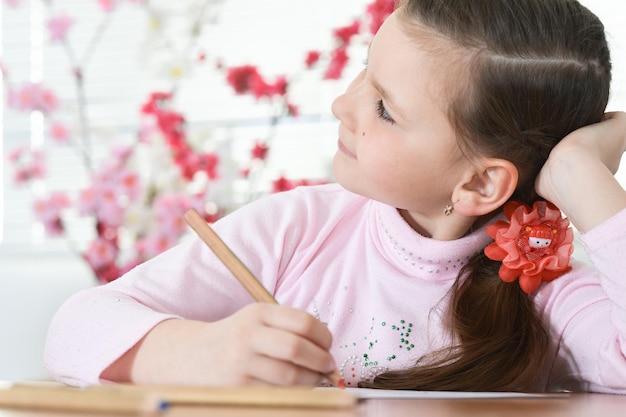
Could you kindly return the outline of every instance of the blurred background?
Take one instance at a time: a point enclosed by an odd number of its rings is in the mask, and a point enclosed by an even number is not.
[[[179,217],[189,207],[197,207],[210,222],[257,197],[301,185],[333,181],[330,166],[337,139],[337,124],[330,112],[330,104],[362,67],[371,37],[390,10],[393,0],[263,0],[152,0],[3,0],[0,4],[0,68],[2,72],[0,122],[0,380],[46,378],[41,356],[49,319],[65,298],[79,289],[109,281],[127,269],[175,244],[187,232]],[[626,6],[611,0],[581,0],[604,21],[614,56],[614,81],[609,110],[626,110]],[[617,176],[626,186],[626,167]]]

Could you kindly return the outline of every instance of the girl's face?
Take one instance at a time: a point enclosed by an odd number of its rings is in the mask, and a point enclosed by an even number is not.
[[[411,38],[402,31],[397,17],[394,13],[385,22],[371,43],[367,67],[358,75],[345,92],[333,102],[332,112],[340,120],[338,147],[333,163],[334,174],[338,182],[348,190],[396,207],[411,218],[410,222],[422,233],[432,236],[436,228],[435,222],[442,219],[444,207],[452,202],[452,191],[469,163],[462,155],[457,145],[454,132],[444,112],[447,99],[443,81],[450,78],[442,76],[442,68],[437,66],[446,58],[433,59],[433,53],[426,52],[422,41]],[[442,41],[431,39],[430,43]]]

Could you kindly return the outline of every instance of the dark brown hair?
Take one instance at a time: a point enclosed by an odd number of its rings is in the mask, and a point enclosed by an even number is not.
[[[409,35],[423,32],[425,28],[456,47],[447,53],[457,55],[447,62],[456,62],[448,116],[457,133],[460,147],[468,157],[483,156],[501,158],[514,162],[519,172],[519,184],[512,198],[530,204],[538,198],[534,190],[534,181],[551,150],[564,136],[578,128],[601,120],[608,101],[611,76],[610,56],[603,25],[595,15],[574,0],[408,0],[401,3],[397,12],[404,29]],[[413,368],[387,372],[359,386],[395,389],[481,391],[532,391],[541,389],[540,374],[549,342],[547,333],[532,300],[515,284],[505,283],[498,278],[499,263],[489,260],[480,252],[473,257],[461,271],[451,291],[449,325],[455,345],[421,358]]]

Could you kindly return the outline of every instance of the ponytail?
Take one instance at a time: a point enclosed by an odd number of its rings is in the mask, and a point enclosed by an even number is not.
[[[451,291],[450,312],[450,328],[457,343],[453,347],[434,352],[419,359],[413,368],[389,371],[377,376],[372,382],[361,382],[359,386],[368,388],[440,391],[512,391],[527,392],[536,390],[548,345],[548,336],[536,311],[532,299],[520,289],[517,283],[505,283],[498,276],[499,262],[492,261],[481,252],[470,259],[469,263],[462,269]]]

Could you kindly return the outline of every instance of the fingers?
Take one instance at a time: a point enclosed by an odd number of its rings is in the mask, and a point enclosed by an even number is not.
[[[336,367],[333,358],[329,352],[332,341],[332,337],[326,326],[305,312],[287,307],[267,304],[257,304],[245,308],[240,312],[244,315],[250,315],[248,323],[257,322],[254,326],[246,331],[245,342],[254,356],[254,361],[265,364],[269,361],[274,366],[268,366],[268,371],[273,371],[263,376],[272,384],[304,384],[319,383],[322,373],[330,372]],[[254,365],[252,375],[257,375],[260,368]]]
[[[291,363],[298,366],[305,367],[319,373],[329,372],[335,368],[334,361],[328,350],[322,348],[305,337],[276,327],[264,327],[253,333],[249,342],[252,348],[261,355],[272,357]]]
[[[305,367],[299,366],[293,363],[262,355],[258,355],[254,361],[254,366],[250,369],[248,385],[255,385],[266,384],[284,386],[314,386],[319,385],[323,378],[321,374]]]
[[[332,344],[332,335],[326,326],[305,311],[294,309],[288,307],[267,305],[262,304],[258,306],[264,310],[263,318],[265,324],[271,327],[279,328],[306,338],[323,349],[328,350]]]

